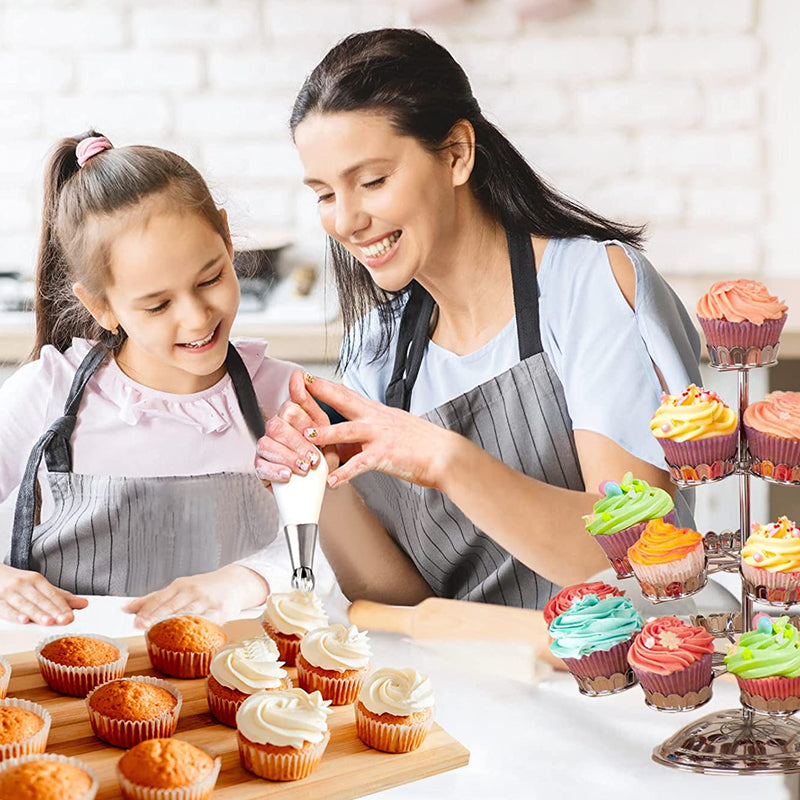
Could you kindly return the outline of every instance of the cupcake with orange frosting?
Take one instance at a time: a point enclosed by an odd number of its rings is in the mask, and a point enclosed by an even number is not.
[[[638,540],[628,551],[628,558],[644,595],[652,600],[668,600],[688,596],[703,588],[706,582],[706,560],[702,534],[687,528],[679,528],[662,520],[652,520],[647,526]]]
[[[763,602],[781,605],[800,601],[800,528],[785,516],[781,516],[777,522],[764,525],[754,524],[750,535],[741,550],[741,571],[745,590],[753,597]]]
[[[543,610],[543,618],[548,627],[554,619],[563,613],[581,598],[592,593],[600,599],[615,596],[624,596],[625,592],[604,582],[596,581],[576,584],[564,588],[548,601]]]
[[[651,431],[662,447],[672,476],[678,481],[696,482],[719,478],[732,473],[736,468],[738,441],[738,415],[714,392],[691,384],[679,395],[662,394],[662,402],[650,421]]]
[[[766,286],[754,280],[740,279],[720,281],[713,284],[707,293],[700,298],[697,305],[698,320],[705,334],[711,362],[716,365],[755,365],[772,362],[786,318],[787,306],[775,296],[770,294]]]
[[[766,477],[789,482],[800,482],[800,392],[775,391],[768,394],[764,400],[749,404],[743,415],[743,423],[751,457],[751,468],[757,473]]]
[[[647,704],[663,710],[691,710],[705,704],[711,698],[713,638],[705,629],[691,625],[673,616],[666,616],[647,622],[634,641],[627,655],[627,660],[642,687]]]

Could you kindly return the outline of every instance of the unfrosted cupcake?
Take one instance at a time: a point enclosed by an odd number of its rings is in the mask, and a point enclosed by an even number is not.
[[[226,643],[226,635],[219,626],[207,619],[193,615],[175,615],[161,620],[148,628],[145,634],[145,638],[150,659],[154,667],[163,673],[175,677],[188,679],[208,676],[213,655]]]
[[[634,636],[642,628],[643,620],[628,597],[607,597],[601,600],[590,594],[578,600],[551,623],[548,630],[553,640],[550,645],[551,652],[563,660],[578,684],[581,693],[593,696],[612,694],[627,688],[635,683],[635,677],[627,662],[626,657]]]
[[[261,618],[261,624],[266,633],[276,642],[281,657],[287,666],[294,666],[300,649],[300,643],[304,635],[315,628],[328,626],[328,618],[318,597],[312,592],[306,593],[299,590],[295,590],[287,593],[275,593],[268,596],[265,608]]]
[[[687,528],[678,528],[662,520],[652,520],[645,528],[638,540],[628,550],[629,560],[644,595],[652,600],[666,600],[689,596],[706,586],[706,560],[702,534]]]
[[[584,517],[586,529],[602,547],[619,578],[631,577],[632,570],[627,557],[627,550],[638,538],[648,521],[652,519],[664,518],[671,522],[675,520],[673,500],[667,492],[657,487],[652,487],[645,481],[633,478],[632,473],[627,472],[619,484],[606,480],[599,488],[605,496],[595,503],[592,514]]]
[[[706,338],[711,364],[723,366],[768,364],[774,360],[781,332],[786,320],[787,306],[767,290],[766,286],[756,281],[748,279],[718,281],[713,284],[707,293],[700,298],[697,305],[697,316]]]
[[[691,710],[705,704],[711,698],[712,669],[713,637],[705,629],[693,626],[673,616],[659,618],[646,623],[635,639],[627,655],[627,660],[644,691],[646,703],[662,710],[682,711]]]
[[[212,659],[211,671],[206,684],[209,709],[217,720],[231,727],[235,727],[235,720],[238,709],[247,697],[259,690],[275,690],[292,688],[292,683],[279,658],[277,646],[267,635],[224,646]]]
[[[764,400],[749,404],[743,415],[743,422],[751,459],[751,467],[753,471],[765,477],[791,482],[800,482],[800,392],[775,391],[768,394]]]
[[[758,615],[755,629],[743,633],[724,659],[727,670],[736,677],[740,690],[740,698],[743,705],[758,712],[782,715],[795,713],[800,707],[800,640],[797,629],[789,623],[789,618],[784,616],[775,621],[764,615]]]
[[[43,679],[54,691],[71,696],[85,697],[92,689],[101,684],[124,675],[128,654],[127,646],[108,637],[97,635],[62,635],[48,637],[37,645],[35,653]]]
[[[12,665],[7,659],[0,655],[0,699],[5,699],[7,693],[12,671]]]
[[[296,662],[299,686],[309,692],[319,691],[324,699],[331,700],[333,706],[354,703],[369,669],[371,652],[366,632],[359,632],[355,625],[345,626],[338,623],[330,626],[313,630],[304,636]]]
[[[366,679],[359,693],[355,709],[356,731],[361,741],[371,748],[390,753],[405,753],[417,749],[422,743],[433,724],[434,706],[434,695],[431,683],[428,677],[411,668],[403,669],[381,668]]]
[[[544,623],[549,626],[554,619],[568,609],[579,599],[589,594],[593,594],[600,599],[611,596],[625,596],[624,591],[603,582],[598,581],[581,583],[566,587],[556,594],[545,606],[543,610]]]
[[[98,782],[91,769],[80,760],[59,755],[42,753],[7,760],[0,764],[0,798],[7,800],[95,800],[99,787]]]
[[[681,395],[662,394],[662,402],[651,420],[650,427],[663,449],[672,477],[678,481],[696,482],[719,478],[735,471],[738,443],[737,414],[725,404],[716,393],[691,384]]]
[[[117,774],[123,800],[208,800],[212,795],[221,766],[221,759],[212,757],[203,750],[187,742],[173,738],[146,739],[127,751],[117,763]]]
[[[748,594],[763,602],[779,605],[797,602],[800,598],[800,529],[785,516],[781,516],[776,523],[764,525],[754,524],[751,533],[741,550],[741,570],[744,586]]]
[[[330,713],[329,702],[323,699],[319,692],[308,693],[298,687],[286,690],[256,692],[243,702],[237,713],[236,721],[239,752],[242,765],[248,771],[260,777],[274,781],[298,780],[307,777],[319,763],[330,739],[327,718]]]
[[[51,726],[51,716],[45,708],[36,703],[20,698],[7,698],[0,701],[0,761],[27,755],[41,753],[45,751]]]

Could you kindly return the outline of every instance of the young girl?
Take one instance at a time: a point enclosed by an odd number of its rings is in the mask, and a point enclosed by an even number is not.
[[[46,172],[43,225],[37,268],[35,359],[22,367],[0,388],[0,500],[19,485],[11,551],[0,571],[0,616],[13,621],[65,625],[88,602],[75,594],[111,594],[138,597],[126,606],[141,627],[167,613],[234,611],[262,603],[269,590],[269,566],[260,550],[277,535],[275,502],[253,471],[254,442],[264,431],[263,414],[274,412],[286,398],[292,365],[265,357],[265,341],[228,341],[240,299],[232,261],[233,251],[225,212],[217,208],[201,175],[181,157],[166,150],[141,146],[114,148],[105,137],[92,132],[80,138],[65,138],[56,147]]]

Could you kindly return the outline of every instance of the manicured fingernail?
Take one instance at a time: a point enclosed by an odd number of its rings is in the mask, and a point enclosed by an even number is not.
[[[288,468],[285,468],[280,470],[278,474],[280,479],[284,481],[288,481],[291,477],[292,473]]]
[[[307,459],[312,465],[316,465],[319,459],[318,453],[311,451],[307,455]]]
[[[315,438],[318,434],[318,430],[315,428],[310,428],[306,430],[304,434],[306,438],[311,439]]]
[[[309,383],[313,383],[315,379],[314,376],[307,372],[304,374],[304,378],[305,382]]]
[[[332,488],[338,483],[338,478],[335,476],[329,476],[327,480],[328,485]]]
[[[309,469],[309,463],[306,461],[302,459],[297,459],[296,464],[301,470],[306,471]]]

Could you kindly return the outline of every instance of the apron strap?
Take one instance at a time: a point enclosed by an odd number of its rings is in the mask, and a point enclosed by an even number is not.
[[[543,351],[539,319],[539,298],[536,271],[535,258],[529,233],[507,230],[507,239],[510,258],[520,362]]]
[[[240,408],[248,428],[256,441],[265,435],[265,421],[249,374],[239,354],[233,345],[229,341],[226,359],[226,367],[231,378]]]

